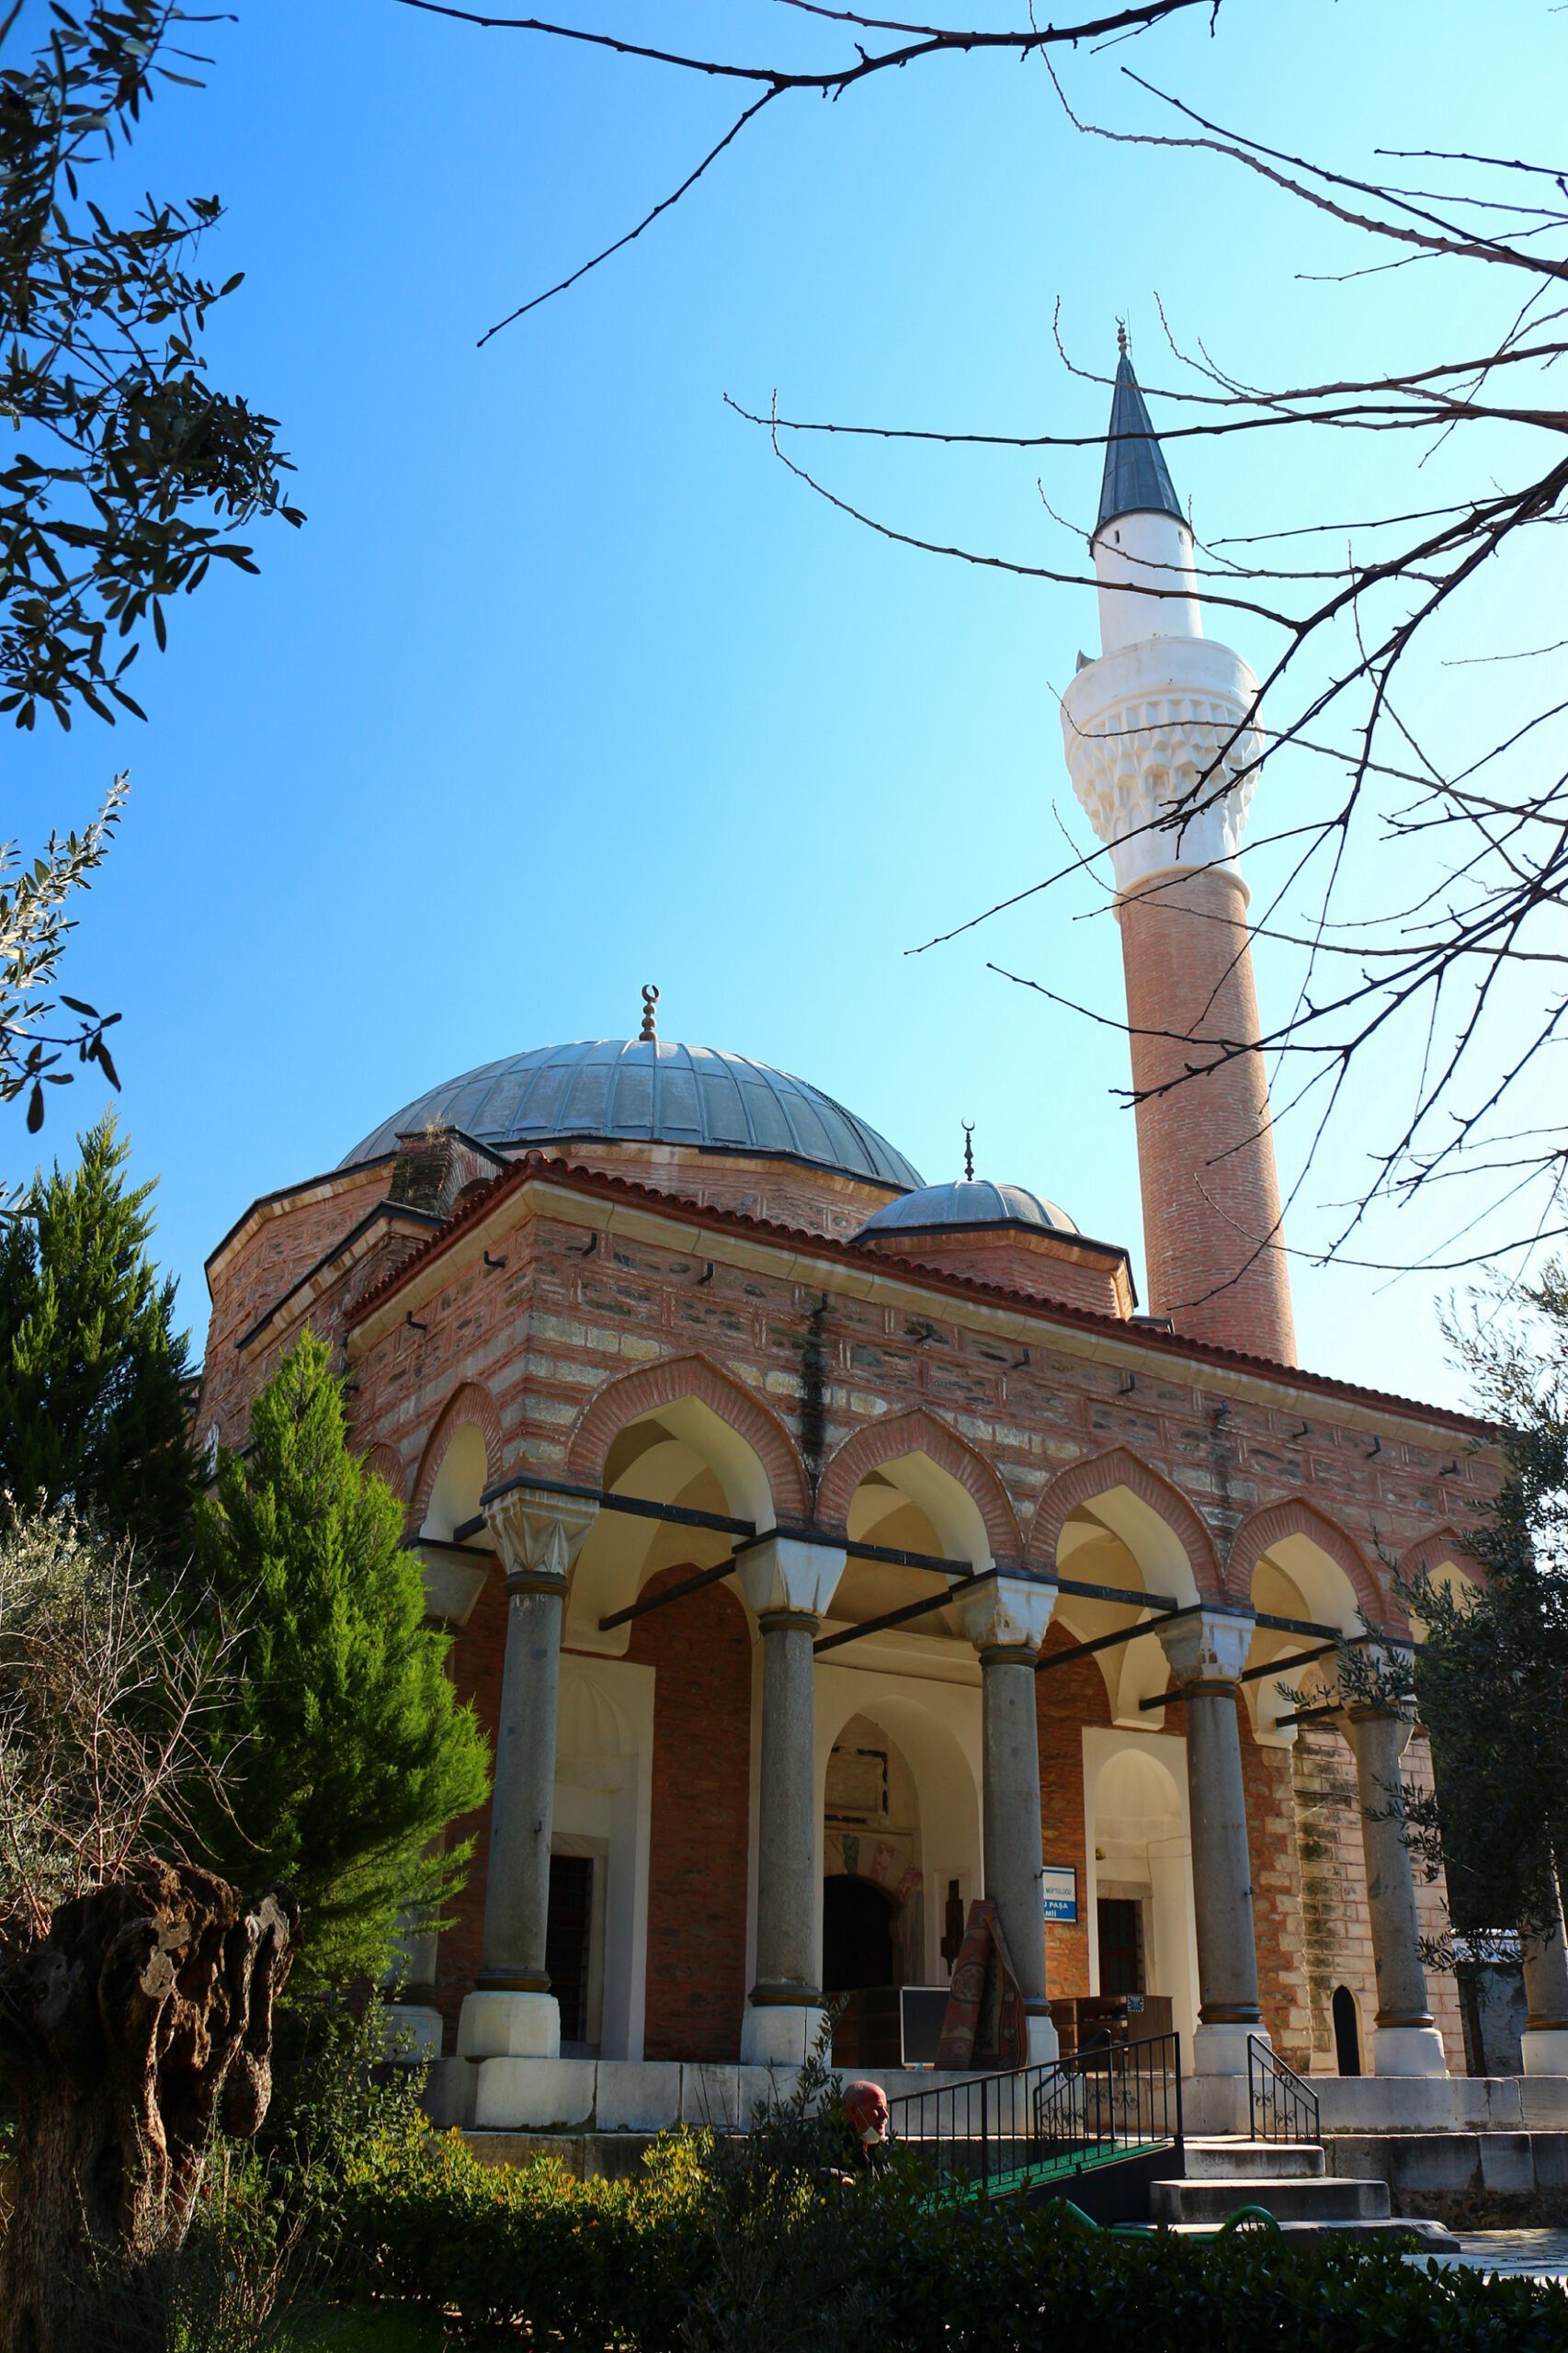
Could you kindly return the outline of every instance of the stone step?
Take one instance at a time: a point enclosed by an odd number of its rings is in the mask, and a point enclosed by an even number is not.
[[[1278,2227],[1286,2238],[1345,2235],[1382,2236],[1403,2233],[1417,2240],[1421,2260],[1427,2255],[1461,2252],[1461,2242],[1439,2223],[1424,2218],[1386,2217],[1375,2219],[1281,2221]],[[1167,2230],[1174,2235],[1215,2236],[1218,2227],[1215,2223],[1185,2222],[1176,2223],[1118,2224],[1118,2234],[1153,2235],[1158,2230]]]
[[[1324,2150],[1317,2143],[1262,2143],[1239,2137],[1187,2137],[1184,2144],[1187,2177],[1194,2179],[1226,2179],[1237,2177],[1277,2180],[1324,2177],[1326,2170]]]
[[[1329,2176],[1291,2178],[1242,2177],[1186,2178],[1153,2182],[1150,2187],[1150,2215],[1154,2222],[1218,2224],[1244,2206],[1259,2206],[1281,2222],[1356,2222],[1388,2219],[1392,2210],[1387,2184]]]

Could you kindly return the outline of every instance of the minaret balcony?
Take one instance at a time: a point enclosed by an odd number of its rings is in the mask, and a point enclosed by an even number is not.
[[[1085,665],[1060,702],[1065,755],[1074,790],[1099,840],[1110,847],[1117,888],[1122,894],[1171,868],[1222,866],[1233,870],[1265,743],[1255,715],[1259,685],[1250,667],[1233,650],[1210,639],[1161,636],[1128,645]]]

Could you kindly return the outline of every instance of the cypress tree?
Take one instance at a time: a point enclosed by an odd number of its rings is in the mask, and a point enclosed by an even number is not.
[[[153,1183],[128,1186],[129,1147],[108,1115],[79,1140],[80,1163],[71,1173],[39,1171],[19,1214],[0,1227],[0,1484],[17,1511],[67,1503],[112,1540],[132,1538],[144,1561],[174,1563],[188,1550],[195,1473],[186,1400],[188,1340],[174,1327],[175,1285],[160,1279],[150,1256]]]
[[[382,1973],[403,1917],[431,1918],[460,1887],[470,1847],[426,1851],[453,1819],[482,1803],[488,1788],[487,1747],[470,1707],[459,1706],[444,1666],[449,1639],[425,1626],[423,1574],[417,1557],[402,1547],[403,1507],[387,1485],[364,1469],[348,1446],[342,1392],[324,1345],[307,1330],[254,1402],[246,1453],[221,1458],[214,1492],[198,1504],[198,1561],[213,1599],[239,1629],[240,1673],[217,1738],[233,1747],[229,1779],[233,1820],[210,1819],[204,1832],[215,1868],[244,1886],[281,1881],[296,1893],[304,1915],[304,1965],[320,1979]]]

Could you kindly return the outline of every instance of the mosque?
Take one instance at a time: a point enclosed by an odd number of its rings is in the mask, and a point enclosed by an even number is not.
[[[357,1440],[402,1498],[455,1681],[495,1739],[494,1784],[455,1921],[409,1943],[401,2013],[434,2054],[445,2114],[481,2126],[655,2124],[743,2094],[748,2068],[799,2061],[837,1996],[839,2049],[862,2065],[898,2066],[902,1990],[946,1987],[972,1899],[994,1902],[1025,2003],[1031,2060],[1071,2050],[1092,2026],[1174,2028],[1196,2080],[1244,2080],[1253,2038],[1312,2076],[1440,2078],[1467,2072],[1459,1988],[1421,1965],[1441,1891],[1418,1885],[1384,1801],[1392,1781],[1430,1772],[1419,1727],[1335,1694],[1335,1640],[1410,1640],[1392,1572],[1463,1575],[1463,1534],[1494,1476],[1483,1426],[1297,1365],[1239,852],[1258,754],[1253,673],[1203,629],[1190,533],[1125,350],[1117,371],[1094,552],[1101,641],[1061,703],[1067,769],[1113,869],[1126,975],[1149,1300],[1141,1306],[1127,1248],[1021,1182],[925,1180],[895,1145],[811,1084],[739,1054],[660,1038],[651,986],[635,1038],[530,1048],[419,1094],[324,1173],[256,1200],[213,1253],[201,1427],[241,1443],[249,1400],[306,1324],[332,1341],[349,1376]],[[1526,2068],[1568,2074],[1568,1971],[1533,1989]]]

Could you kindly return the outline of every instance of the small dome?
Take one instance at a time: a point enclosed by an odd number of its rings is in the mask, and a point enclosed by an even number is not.
[[[731,1053],[660,1040],[582,1041],[518,1052],[444,1083],[394,1113],[350,1152],[340,1165],[348,1168],[394,1151],[397,1137],[435,1126],[451,1126],[493,1149],[526,1148],[576,1142],[650,1142],[801,1163],[888,1188],[920,1187],[919,1172],[879,1133],[825,1094],[796,1077]]]
[[[1062,1208],[1023,1187],[983,1179],[966,1179],[920,1188],[879,1209],[859,1230],[857,1239],[881,1234],[925,1234],[950,1229],[1015,1227],[1075,1235],[1080,1229]]]

